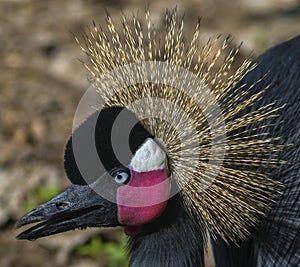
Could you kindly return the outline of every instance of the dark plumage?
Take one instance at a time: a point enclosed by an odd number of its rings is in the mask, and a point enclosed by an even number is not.
[[[259,106],[276,101],[276,106],[280,106],[285,105],[281,113],[280,117],[274,118],[269,122],[274,124],[272,135],[281,137],[279,142],[287,146],[277,155],[287,163],[272,171],[272,178],[282,182],[284,187],[282,194],[274,203],[259,227],[254,233],[254,237],[245,242],[240,242],[238,247],[233,244],[228,246],[222,241],[214,242],[214,253],[216,257],[216,262],[218,266],[226,267],[249,266],[298,266],[300,262],[300,148],[300,35],[292,39],[270,49],[256,59],[258,65],[255,70],[249,73],[242,82],[245,82],[249,84],[267,74],[262,83],[254,87],[253,92],[258,91],[267,86],[269,87],[262,99],[253,106],[252,110],[256,110]]]

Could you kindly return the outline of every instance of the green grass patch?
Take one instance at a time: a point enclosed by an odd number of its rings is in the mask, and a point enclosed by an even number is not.
[[[37,186],[33,188],[29,194],[29,198],[25,201],[24,202],[22,208],[24,212],[27,212],[39,205],[43,203],[48,201],[55,196],[60,193],[61,190],[56,186],[54,185],[51,185],[47,186]]]
[[[91,258],[95,260],[100,260],[106,263],[105,267],[127,267],[129,263],[128,255],[125,251],[126,239],[125,237],[121,237],[119,241],[113,242],[103,242],[101,238],[97,236],[95,236],[86,244],[80,246],[76,248],[75,253],[77,255]]]

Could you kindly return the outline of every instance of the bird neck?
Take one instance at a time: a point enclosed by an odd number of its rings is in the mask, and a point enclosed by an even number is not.
[[[183,207],[182,199],[178,194],[172,198],[169,201],[165,211],[158,219],[151,223],[143,226],[142,232],[138,235],[131,238],[128,244],[131,252],[130,267],[176,267],[180,266],[191,267],[204,267],[204,235],[202,227],[196,221],[193,217],[187,213]]]

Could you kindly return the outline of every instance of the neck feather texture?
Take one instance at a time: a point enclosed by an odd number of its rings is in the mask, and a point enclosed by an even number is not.
[[[172,198],[169,201],[165,211],[157,220],[143,227],[142,233],[129,239],[129,249],[131,253],[130,267],[199,267],[204,267],[204,242],[205,244],[203,229],[195,219],[184,210],[181,197],[177,195]]]

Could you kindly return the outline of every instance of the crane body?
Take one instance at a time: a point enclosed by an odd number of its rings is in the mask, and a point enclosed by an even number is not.
[[[262,105],[276,100],[278,106],[285,105],[279,117],[272,120],[276,126],[271,134],[281,136],[280,143],[286,145],[286,148],[281,151],[279,157],[287,163],[272,171],[272,177],[277,180],[282,182],[284,187],[282,195],[277,199],[257,230],[253,233],[253,237],[246,241],[242,241],[237,245],[233,244],[229,245],[220,240],[214,242],[214,252],[216,259],[217,266],[229,267],[230,266],[298,266],[300,263],[300,215],[299,211],[300,203],[300,195],[299,191],[300,185],[300,87],[300,35],[268,50],[256,59],[258,66],[245,77],[245,82],[254,81],[266,73],[266,77],[263,80],[263,84],[253,89],[260,90],[265,86],[269,84],[269,88],[264,95],[260,103],[256,103],[256,105]],[[255,106],[251,108],[256,110]]]

